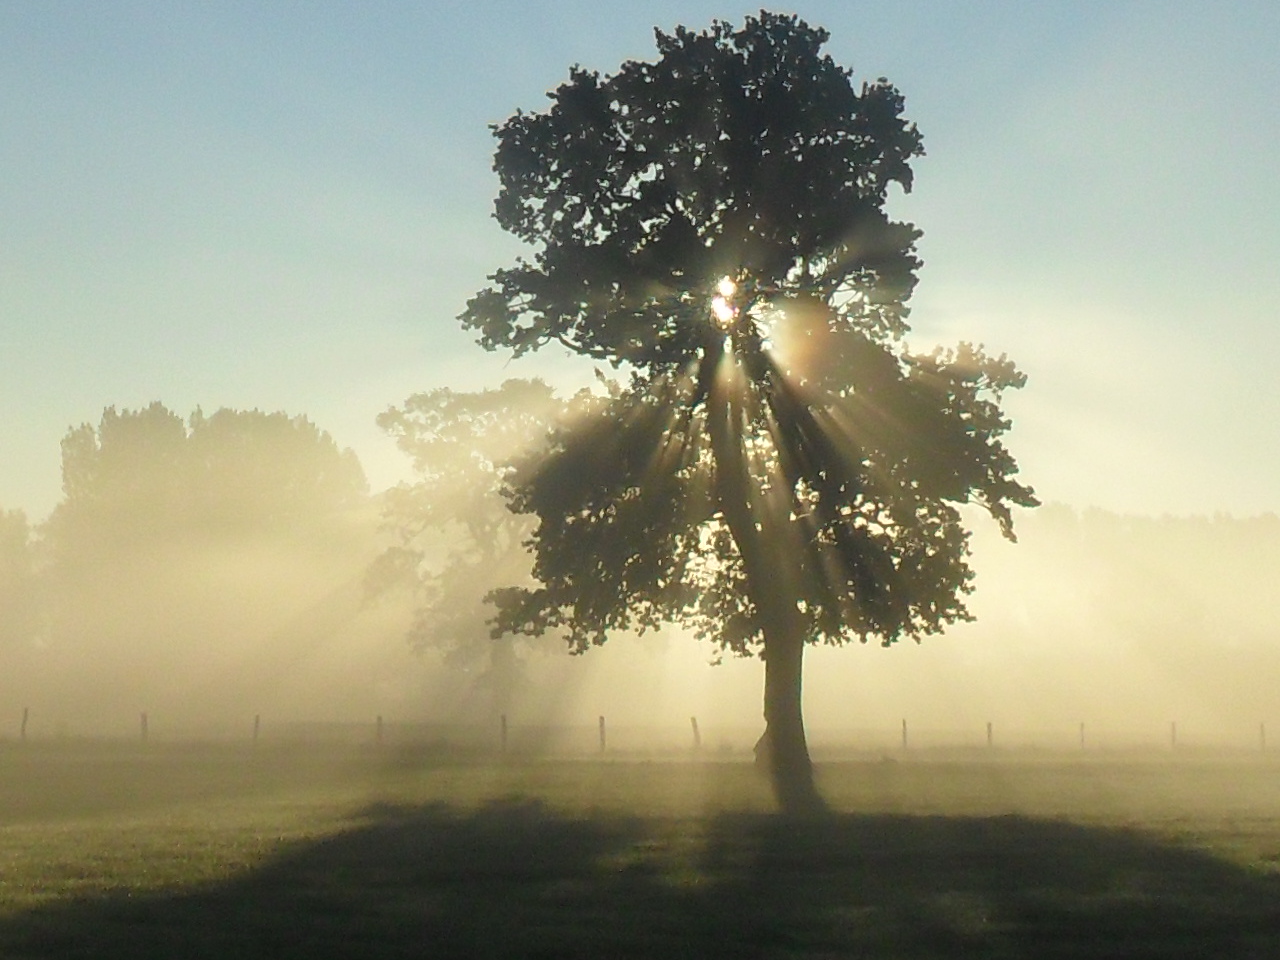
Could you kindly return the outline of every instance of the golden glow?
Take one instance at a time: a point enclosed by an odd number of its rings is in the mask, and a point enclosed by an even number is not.
[[[731,278],[725,277],[720,280],[717,286],[718,295],[711,300],[711,311],[718,324],[727,328],[733,324],[738,314],[738,309],[731,303],[731,299],[737,290],[737,286]]]

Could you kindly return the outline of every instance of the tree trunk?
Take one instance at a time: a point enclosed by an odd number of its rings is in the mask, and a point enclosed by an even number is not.
[[[776,802],[783,813],[806,814],[821,811],[824,806],[815,785],[802,714],[802,675],[804,639],[796,624],[790,624],[791,629],[773,629],[766,633],[764,655],[764,714],[766,728],[756,747],[757,763],[768,773]]]
[[[778,509],[757,488],[747,467],[743,441],[745,386],[737,367],[719,368],[726,355],[714,346],[706,352],[703,375],[708,385],[708,429],[713,447],[716,495],[724,518],[742,558],[749,595],[763,633],[765,670],[764,713],[766,728],[756,747],[757,764],[769,773],[777,806],[786,814],[810,814],[824,809],[814,782],[802,716],[802,672],[805,638],[803,618],[796,608],[792,570],[797,558],[787,551],[791,538],[788,518],[775,515]]]

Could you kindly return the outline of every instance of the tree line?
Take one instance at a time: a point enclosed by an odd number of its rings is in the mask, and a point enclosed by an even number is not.
[[[497,388],[466,393],[441,388],[414,395],[377,418],[412,462],[415,479],[373,496],[354,455],[303,416],[228,410],[182,418],[158,403],[137,411],[107,409],[97,424],[70,428],[62,441],[64,494],[49,519],[33,526],[20,510],[0,511],[0,685],[11,708],[44,697],[60,713],[71,700],[83,718],[111,707],[126,718],[148,706],[190,707],[194,696],[205,715],[246,717],[278,700],[277,687],[324,651],[325,644],[363,651],[356,661],[336,659],[328,687],[313,688],[303,717],[328,716],[358,687],[380,682],[409,660],[387,656],[410,650],[440,664],[483,710],[483,721],[520,707],[529,656],[562,652],[571,636],[493,635],[496,599],[537,586],[528,544],[537,519],[511,511],[503,491],[556,425],[575,421],[606,399],[561,397],[540,381],[511,380]],[[979,536],[973,636],[997,643],[1003,663],[1047,685],[1042,698],[1105,682],[1119,695],[1162,680],[1192,689],[1200,698],[1265,717],[1277,624],[1269,583],[1280,562],[1280,520],[1273,516],[1138,516],[1052,504],[1022,519],[1017,546]]]
[[[138,410],[105,409],[98,423],[70,427],[62,441],[62,495],[48,519],[33,527],[18,510],[0,515],[0,633],[6,661],[3,686],[10,697],[64,717],[73,728],[91,728],[91,718],[122,708],[196,707],[206,716],[228,715],[257,688],[269,703],[272,678],[288,669],[288,653],[355,622],[360,572],[376,548],[377,513],[359,462],[304,416],[222,409],[208,415],[198,409],[185,419],[158,402]]]

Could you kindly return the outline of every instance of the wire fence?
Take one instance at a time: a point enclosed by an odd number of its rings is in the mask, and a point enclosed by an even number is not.
[[[610,722],[604,714],[574,722],[545,723],[505,714],[483,722],[394,720],[375,715],[365,720],[318,720],[272,719],[259,713],[234,721],[196,723],[179,716],[162,716],[142,711],[130,717],[114,716],[78,726],[47,718],[26,707],[16,712],[9,731],[0,721],[0,742],[25,743],[77,740],[173,744],[203,742],[265,744],[301,743],[427,749],[477,755],[574,756],[685,755],[708,759],[739,759],[751,755],[762,726],[724,725],[691,717],[659,723]],[[841,728],[811,725],[808,731],[810,749],[816,761],[874,757],[925,758],[956,755],[996,757],[1029,754],[1099,756],[1124,752],[1188,757],[1225,753],[1280,757],[1280,726],[1275,743],[1269,744],[1267,722],[1212,727],[1168,721],[1122,727],[1080,722],[1050,727],[987,723],[951,726],[913,724],[908,717],[879,725]]]

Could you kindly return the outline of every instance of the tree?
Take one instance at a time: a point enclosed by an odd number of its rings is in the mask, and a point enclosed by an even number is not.
[[[738,28],[718,21],[705,31],[656,32],[658,59],[627,63],[607,77],[575,67],[544,113],[518,113],[496,128],[497,222],[533,247],[532,256],[495,273],[460,318],[486,348],[522,354],[553,342],[616,367],[628,378],[589,415],[557,433],[547,454],[526,465],[509,486],[513,507],[536,516],[534,588],[504,595],[498,627],[526,633],[563,628],[576,650],[603,642],[611,631],[675,622],[739,655],[759,652],[765,661],[764,734],[758,747],[783,810],[818,807],[800,705],[804,643],[916,639],[969,616],[962,598],[972,589],[966,537],[956,504],[979,503],[1012,538],[1012,506],[1037,503],[1000,438],[1010,425],[998,405],[1003,391],[1025,383],[1012,363],[971,345],[913,355],[906,346],[908,298],[916,282],[918,230],[884,211],[890,187],[911,188],[910,161],[923,152],[917,129],[902,119],[903,97],[884,79],[854,89],[849,72],[820,51],[829,34],[794,17],[763,12]]]
[[[386,492],[383,523],[398,539],[369,567],[368,586],[375,595],[395,586],[408,587],[415,596],[415,608],[407,639],[416,650],[442,649],[451,665],[468,668],[480,663],[480,683],[490,689],[496,713],[508,712],[520,679],[521,663],[511,635],[493,636],[487,623],[494,613],[488,601],[491,591],[530,580],[530,562],[523,542],[534,532],[530,519],[508,511],[500,491],[509,474],[511,460],[542,442],[565,406],[542,381],[512,379],[495,389],[466,394],[442,388],[410,396],[401,407],[387,408],[377,421],[411,460],[418,480]]]
[[[157,402],[138,410],[105,409],[99,422],[69,429],[62,443],[63,497],[42,529],[49,632],[38,663],[48,680],[50,707],[75,714],[77,722],[95,723],[128,707],[217,718],[245,710],[248,696],[279,710],[286,701],[286,680],[301,675],[306,657],[341,631],[348,645],[359,629],[360,577],[375,548],[376,520],[356,456],[303,416],[223,409],[208,415],[197,409],[187,420]],[[358,679],[349,673],[343,679],[352,688]]]
[[[318,513],[334,514],[361,506],[368,496],[362,468],[350,450],[340,450],[331,437],[303,416],[222,409],[209,416],[197,409],[187,422],[157,401],[138,411],[106,409],[97,427],[86,423],[68,431],[62,442],[63,497],[51,519],[52,528],[66,536],[120,537],[134,543],[152,536],[171,538],[178,530],[188,537],[209,530],[221,537],[236,529],[255,531],[311,522]]]

